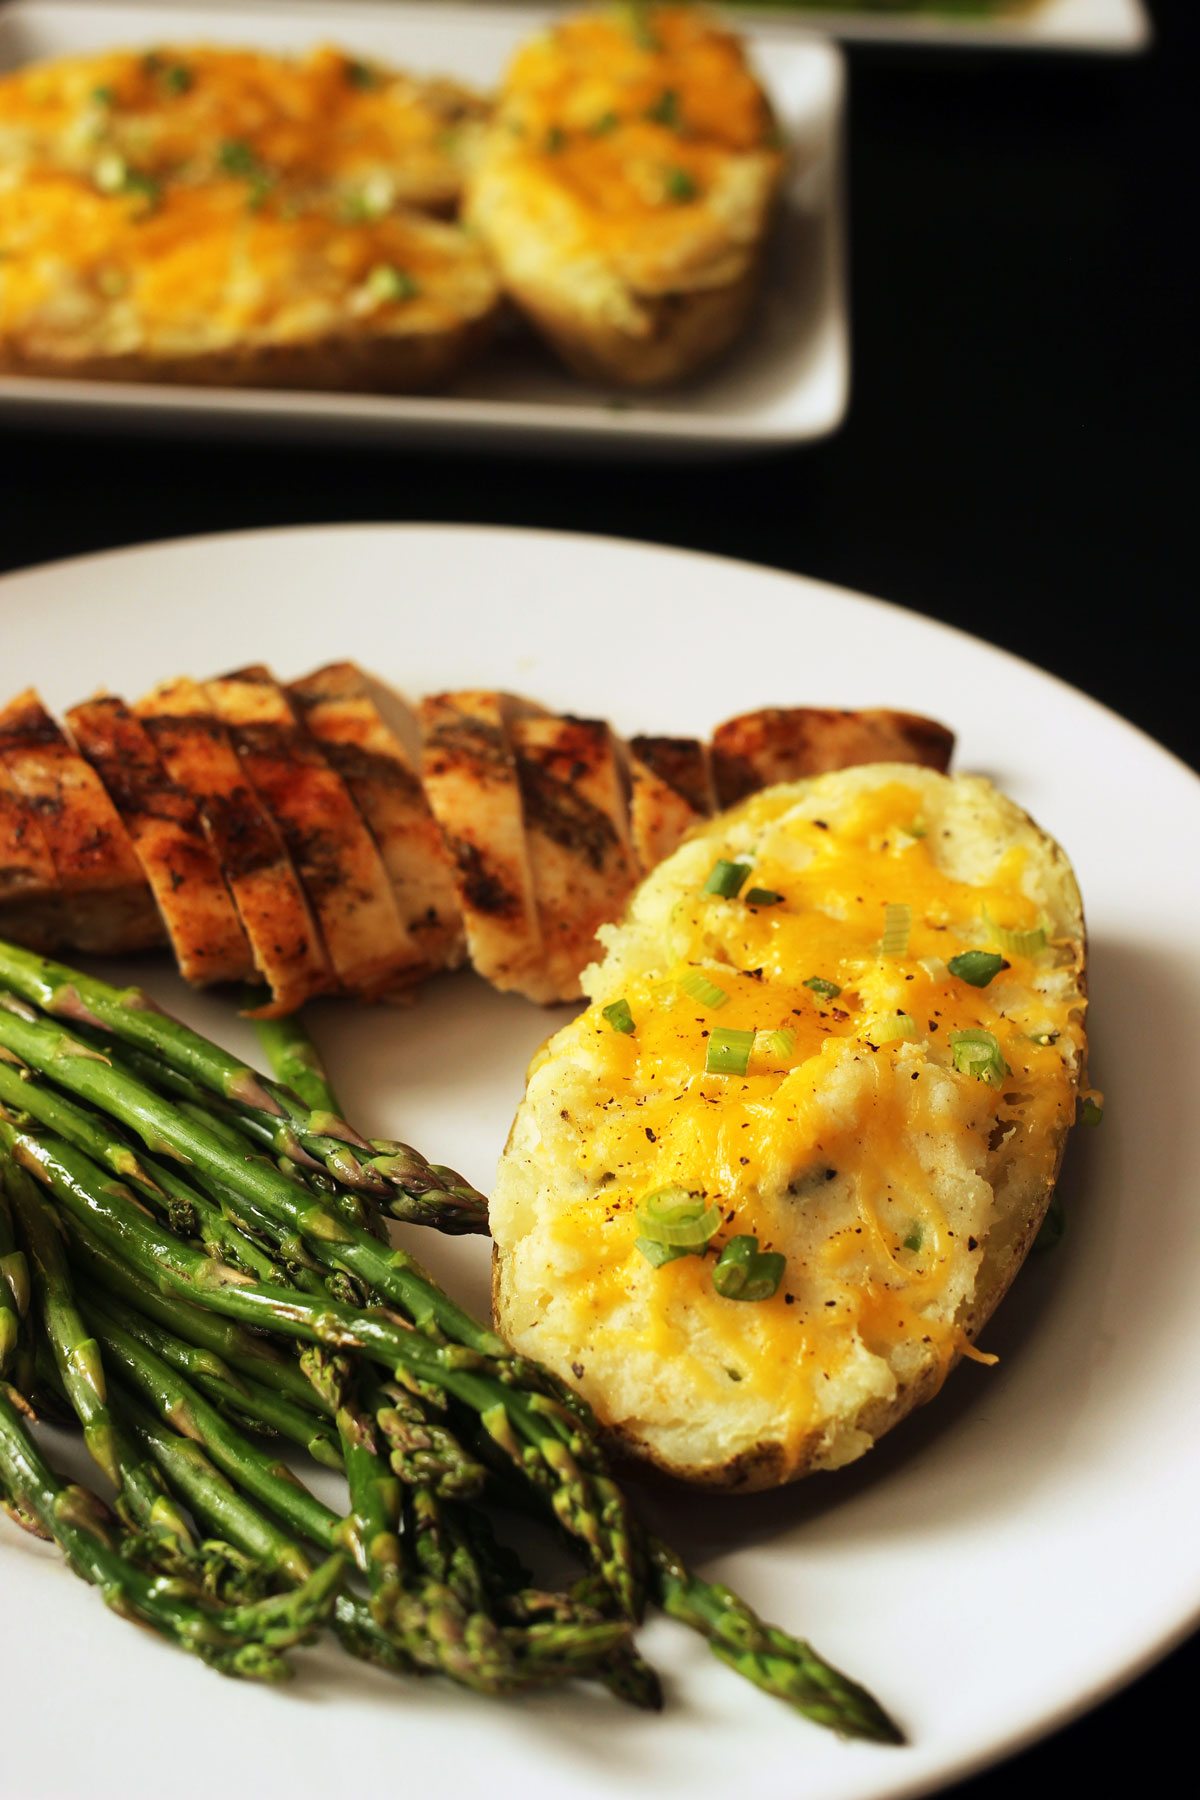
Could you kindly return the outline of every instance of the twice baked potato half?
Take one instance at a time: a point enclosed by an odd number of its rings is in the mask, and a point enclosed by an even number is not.
[[[491,1204],[496,1318],[507,1339],[580,1389],[618,1445],[685,1481],[730,1488],[761,1488],[850,1462],[943,1382],[1007,1290],[1044,1218],[1079,1098],[1086,1098],[1085,939],[1080,895],[1064,851],[985,779],[877,763],[766,790],[698,830],[640,885],[624,923],[601,929],[606,954],[583,975],[591,1005],[538,1053],[502,1160]]]
[[[201,186],[171,185],[148,197],[136,191],[108,194],[69,174],[34,175],[0,194],[0,372],[43,376],[400,392],[436,387],[449,379],[491,330],[501,300],[492,267],[477,243],[457,226],[419,213],[394,211],[376,219],[347,222],[318,207],[302,210],[267,195],[252,203],[243,182],[226,177]]]
[[[768,229],[785,162],[772,109],[738,39],[700,8],[645,6],[588,13],[554,25],[520,49],[507,71],[495,113],[466,186],[465,215],[489,247],[508,293],[571,369],[585,377],[634,388],[677,382],[721,354],[743,331],[759,285]]]

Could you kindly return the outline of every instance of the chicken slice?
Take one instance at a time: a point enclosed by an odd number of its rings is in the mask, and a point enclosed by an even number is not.
[[[97,774],[72,746],[31,688],[11,702],[0,714],[0,756],[15,787],[36,816],[57,880],[62,942],[85,953],[118,954],[138,951],[166,942],[163,925],[129,837]]]
[[[763,787],[873,761],[910,762],[946,772],[954,746],[954,735],[938,722],[922,716],[885,709],[854,711],[813,708],[765,708],[727,720],[712,736],[712,759],[719,803],[725,808]]]
[[[561,1001],[580,997],[580,972],[597,955],[596,928],[619,917],[639,875],[629,843],[626,795],[616,744],[607,722],[566,717],[514,718],[510,730],[523,807],[526,838],[547,975]]]
[[[177,678],[154,689],[134,707],[170,778],[194,803],[211,847],[233,897],[259,973],[272,992],[272,1003],[263,1011],[280,1015],[294,1010],[312,995],[328,990],[334,983],[319,933],[279,831],[248,782],[225,729],[214,716],[202,686],[189,678]]]
[[[520,785],[507,729],[511,718],[535,710],[509,696],[490,691],[472,690],[428,695],[418,709],[424,742],[422,772],[425,792],[453,864],[470,959],[478,974],[503,991],[517,991],[534,1000],[547,1003],[557,998],[557,990],[546,969],[526,840]]]
[[[347,788],[301,726],[284,693],[266,668],[257,664],[204,684],[214,711],[228,731],[248,781],[277,823],[319,926],[338,987],[363,999],[377,999],[394,985],[409,956],[406,936],[382,858]]]
[[[254,972],[254,962],[244,930],[194,803],[170,778],[145,727],[116,696],[102,696],[70,709],[65,719],[76,746],[95,770],[119,813],[159,909],[183,977],[195,985],[246,979]]]
[[[439,970],[459,967],[466,958],[466,941],[451,864],[439,829],[417,775],[398,737],[384,720],[361,670],[351,662],[328,665],[287,687],[287,695],[332,768],[345,783],[374,838],[388,874],[406,936],[408,959],[399,972],[403,981],[414,981]]]
[[[4,760],[0,756],[0,934],[45,954],[56,947],[63,932],[58,881],[49,848],[35,813]]]
[[[630,823],[633,846],[643,873],[651,869],[673,852],[689,829],[700,820],[713,814],[716,807],[707,747],[696,739],[640,736],[630,740]]]

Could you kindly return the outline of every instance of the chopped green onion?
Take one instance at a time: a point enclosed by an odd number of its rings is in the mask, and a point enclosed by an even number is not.
[[[739,1235],[730,1239],[724,1247],[713,1270],[713,1282],[717,1292],[724,1298],[742,1301],[758,1301],[771,1297],[778,1290],[787,1259],[779,1252],[759,1252],[757,1236]]]
[[[553,125],[547,130],[544,147],[548,154],[557,154],[565,147],[567,140],[565,131],[559,125]]]
[[[96,103],[105,107],[113,107],[116,103],[116,94],[114,88],[108,85],[100,85],[92,89],[91,97]]]
[[[732,1076],[743,1076],[747,1073],[756,1035],[755,1031],[713,1027],[708,1039],[705,1062],[705,1073]]]
[[[643,1236],[635,1239],[635,1248],[653,1267],[658,1268],[671,1261],[692,1254],[688,1249],[669,1245]]]
[[[771,906],[781,903],[784,898],[782,894],[770,889],[756,887],[749,890],[744,897],[746,904],[753,906]]]
[[[761,1034],[766,1048],[777,1059],[786,1060],[794,1049],[796,1034],[793,1028],[784,1027]]]
[[[737,897],[750,872],[750,867],[747,861],[719,859],[715,864],[704,885],[702,892],[728,898]]]
[[[163,71],[162,82],[168,93],[178,96],[188,93],[194,84],[194,75],[190,68],[182,64],[175,64]]]
[[[813,991],[822,999],[832,999],[837,997],[842,991],[840,986],[819,976],[814,976],[804,980],[803,985]]]
[[[680,979],[679,985],[690,998],[707,1007],[715,1009],[725,1004],[729,997],[726,991],[715,984],[698,969],[688,969]]]
[[[666,89],[654,103],[646,109],[645,118],[677,131],[681,123],[678,96],[674,90]]]
[[[257,173],[259,165],[257,155],[251,146],[243,140],[227,140],[219,147],[218,158],[220,167],[227,173],[237,176],[249,176]]]
[[[1064,1205],[1059,1195],[1056,1191],[1052,1196],[1041,1226],[1034,1241],[1033,1248],[1035,1252],[1045,1252],[1056,1248],[1063,1238],[1066,1227],[1066,1217]]]
[[[635,1027],[628,1001],[623,997],[602,1008],[602,1014],[614,1031],[626,1034],[634,1033]]]
[[[353,87],[360,90],[371,89],[379,84],[379,76],[371,66],[361,61],[351,60],[346,64],[345,73],[347,82]]]
[[[928,827],[922,819],[917,817],[900,828],[905,834],[915,839],[923,839],[927,834]]]
[[[896,1040],[914,1041],[920,1035],[916,1020],[909,1014],[899,1011],[872,1021],[864,1028],[864,1033],[877,1047]]]
[[[665,171],[664,180],[666,196],[670,200],[677,203],[686,203],[697,198],[698,186],[692,175],[684,169],[672,166]]]
[[[903,1241],[903,1248],[917,1253],[922,1247],[923,1241],[923,1227],[918,1223],[912,1226],[908,1234]]]
[[[1089,1095],[1083,1098],[1080,1104],[1079,1118],[1081,1123],[1088,1126],[1097,1126],[1101,1123],[1104,1113],[1104,1102],[1093,1096]]]
[[[653,1242],[672,1246],[687,1251],[703,1250],[718,1228],[721,1220],[721,1208],[715,1203],[707,1205],[703,1196],[694,1196],[680,1186],[667,1186],[645,1195],[638,1207],[636,1218],[643,1237]]]
[[[885,925],[880,947],[881,955],[889,957],[904,957],[908,952],[912,920],[912,907],[907,903],[887,903],[885,910]]]
[[[620,122],[619,116],[615,111],[609,110],[598,118],[589,129],[589,135],[600,136],[606,135],[616,129]]]
[[[951,1033],[948,1040],[951,1047],[955,1069],[997,1088],[1010,1071],[1001,1053],[998,1038],[984,1030],[970,1029]]]
[[[952,957],[947,964],[949,974],[977,988],[986,987],[1005,964],[1003,957],[999,953],[976,950],[969,950]]]
[[[382,303],[403,301],[415,297],[419,291],[417,283],[403,271],[391,265],[379,264],[372,268],[365,283],[366,293],[373,299]]]
[[[1003,950],[1011,954],[1034,957],[1047,947],[1048,933],[1044,923],[1028,929],[1008,929],[998,924],[991,916],[986,904],[982,908],[982,921],[989,932],[1000,944]]]

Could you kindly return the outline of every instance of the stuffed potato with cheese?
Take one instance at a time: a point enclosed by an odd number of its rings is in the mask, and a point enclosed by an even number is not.
[[[491,1209],[497,1318],[508,1339],[578,1387],[618,1444],[676,1477],[717,1487],[761,1488],[850,1462],[943,1383],[1009,1286],[1045,1216],[1077,1104],[1086,1099],[1085,940],[1080,894],[1064,851],[985,779],[877,763],[769,789],[699,829],[640,885],[624,923],[601,930],[606,955],[583,976],[590,1003],[536,1058],[499,1172]]]
[[[637,388],[676,382],[719,355],[742,331],[759,287],[764,247],[784,165],[776,121],[739,41],[701,8],[640,6],[585,13],[554,26],[521,48],[507,72],[494,117],[467,182],[465,212],[497,263],[505,290],[573,371],[587,377]]]

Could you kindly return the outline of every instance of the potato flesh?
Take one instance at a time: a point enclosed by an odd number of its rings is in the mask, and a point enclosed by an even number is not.
[[[1013,1272],[1048,1196],[1084,1069],[1081,912],[1064,855],[985,781],[878,764],[768,791],[699,832],[641,885],[625,923],[602,931],[608,954],[584,976],[592,1007],[553,1038],[534,1069],[501,1166],[492,1206],[500,1322],[510,1339],[575,1382],[611,1430],[662,1465],[699,1480],[717,1480],[768,1445],[772,1481],[852,1460],[919,1394],[936,1388]],[[654,1270],[636,1248],[638,1200],[669,1183],[719,1199],[724,1217],[712,1247],[745,1232],[788,1258],[777,1295],[756,1304],[721,1299],[712,1285],[713,1258],[685,1257]],[[1027,929],[1046,916],[1051,945],[1037,956],[1006,955],[1010,966],[980,989],[950,975],[944,966],[961,951],[996,944],[983,912],[1004,927]],[[746,1078],[705,1075],[706,1034],[715,1026],[770,1032],[786,1024],[796,1038],[783,1058],[759,1039]],[[997,1087],[955,1069],[949,1036],[962,1028],[993,1032],[1011,1072]],[[748,882],[785,895],[778,908],[701,893],[716,859],[755,853]],[[887,901],[912,905],[910,954],[884,959],[878,949]],[[687,998],[678,981],[690,964],[727,991],[727,1002],[712,1010]],[[881,1021],[903,1010],[916,1022],[916,1038],[879,1043]],[[637,1030],[615,1033],[600,1010],[618,996],[627,999]],[[829,1000],[803,984],[818,975],[843,990]]]

